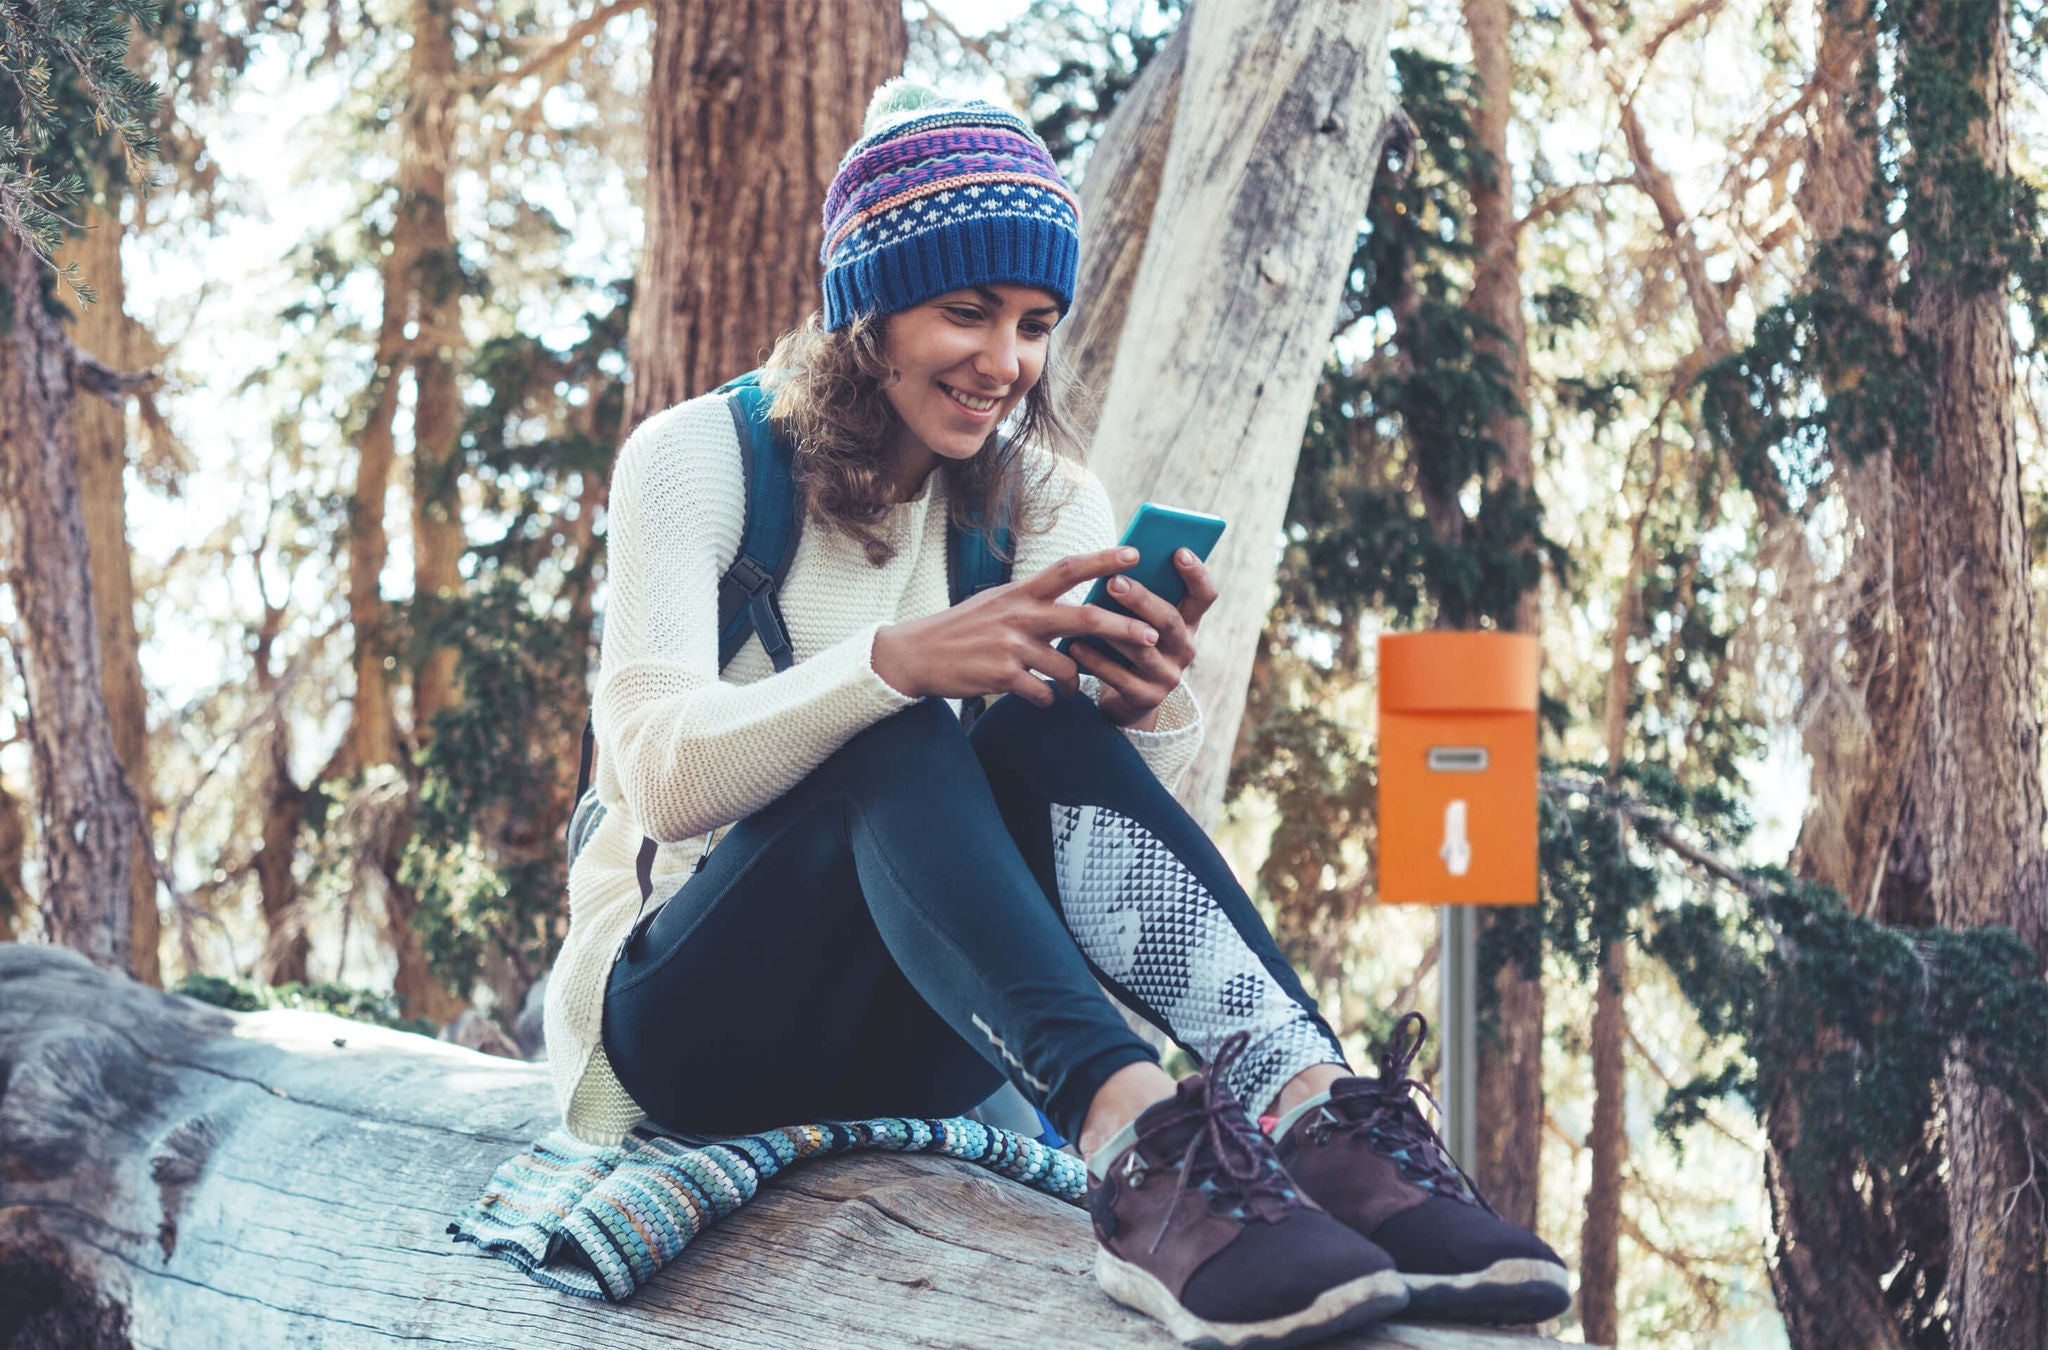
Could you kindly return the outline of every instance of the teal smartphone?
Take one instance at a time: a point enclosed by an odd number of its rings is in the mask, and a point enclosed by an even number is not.
[[[1186,586],[1172,559],[1176,550],[1184,546],[1205,562],[1227,523],[1217,516],[1146,502],[1138,507],[1118,544],[1139,549],[1139,561],[1122,573],[1173,605],[1185,598]],[[1107,590],[1108,576],[1097,579],[1083,601],[1124,616],[1133,612],[1113,599]],[[1084,641],[1125,666],[1130,664],[1114,647],[1090,635],[1065,638],[1056,648],[1064,655],[1075,641]]]

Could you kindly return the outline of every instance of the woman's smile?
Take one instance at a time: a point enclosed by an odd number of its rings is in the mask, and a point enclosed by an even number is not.
[[[1000,399],[985,397],[976,397],[940,381],[939,386],[962,415],[978,423],[989,421],[1000,404]]]

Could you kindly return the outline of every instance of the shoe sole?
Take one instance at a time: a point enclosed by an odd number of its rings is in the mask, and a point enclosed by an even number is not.
[[[1404,1278],[1410,1297],[1408,1312],[1418,1316],[1507,1324],[1524,1324],[1542,1321],[1565,1312],[1572,1302],[1565,1267],[1541,1260],[1511,1259],[1499,1261],[1480,1271],[1454,1275],[1406,1274]]]
[[[1281,1317],[1255,1322],[1210,1322],[1189,1311],[1150,1273],[1098,1246],[1094,1271],[1099,1286],[1113,1299],[1161,1321],[1178,1340],[1199,1350],[1274,1350],[1303,1345],[1391,1316],[1410,1305],[1406,1278],[1392,1268],[1327,1289],[1307,1307]]]

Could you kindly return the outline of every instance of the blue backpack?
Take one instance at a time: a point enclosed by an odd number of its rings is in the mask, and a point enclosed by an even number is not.
[[[720,668],[722,672],[751,635],[757,634],[777,672],[794,665],[793,647],[778,602],[778,589],[794,556],[802,526],[792,470],[793,448],[770,424],[767,414],[772,395],[760,387],[758,368],[730,380],[712,392],[725,395],[736,426],[746,490],[745,523],[738,555],[719,582]],[[980,529],[963,529],[949,521],[947,560],[951,604],[1009,580],[1012,565],[996,555]],[[606,812],[591,785],[595,752],[594,724],[588,716],[583,733],[575,804],[567,831],[568,861],[571,866]],[[651,893],[656,841],[643,835],[637,865],[643,912]],[[961,701],[960,719],[969,726],[986,704],[980,696]],[[1005,524],[996,531],[1004,552],[1012,552],[1012,535]]]

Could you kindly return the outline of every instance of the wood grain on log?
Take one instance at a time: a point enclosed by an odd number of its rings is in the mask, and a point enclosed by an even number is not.
[[[443,1346],[960,1347],[1173,1346],[1164,1329],[1106,1299],[1088,1275],[1094,1248],[1083,1214],[1047,1196],[946,1159],[872,1155],[824,1161],[787,1172],[622,1305],[562,1296],[446,1235],[445,1224],[480,1192],[495,1167],[557,1124],[543,1065],[501,1059],[408,1034],[312,1012],[232,1014],[101,971],[66,949],[0,943],[0,1319],[12,1315],[31,1344],[124,1347],[376,1347],[414,1340]],[[1391,1323],[1328,1345],[1426,1350],[1514,1350],[1551,1343],[1505,1331]]]

